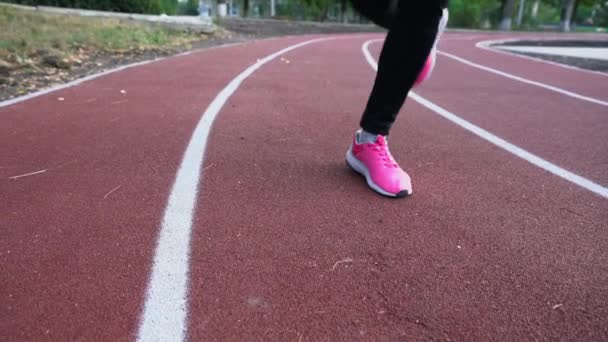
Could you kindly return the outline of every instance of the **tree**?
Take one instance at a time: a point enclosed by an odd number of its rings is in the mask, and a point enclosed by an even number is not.
[[[564,0],[561,15],[560,30],[563,32],[569,32],[571,28],[571,22],[573,17],[574,9],[576,5],[577,0]]]
[[[531,17],[534,19],[536,19],[538,15],[538,12],[541,0],[535,0],[533,4],[532,9]]]
[[[522,25],[524,15],[525,5],[525,0],[520,0],[518,13],[517,18],[517,25],[520,26]]]
[[[342,22],[346,22],[347,20],[347,0],[340,0],[340,19]]]
[[[502,30],[506,31],[511,30],[513,13],[515,6],[515,0],[502,0],[502,16],[499,28]]]
[[[243,0],[243,17],[248,17],[249,15],[250,5],[250,1],[248,0]]]

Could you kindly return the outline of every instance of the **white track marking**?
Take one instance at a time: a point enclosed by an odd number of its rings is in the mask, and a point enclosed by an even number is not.
[[[542,88],[565,95],[570,97],[604,106],[608,106],[608,102],[576,93],[560,88],[543,83],[517,76],[495,69],[475,63],[465,59],[443,51],[438,51],[438,54],[457,61],[475,68],[495,74],[512,80]]]
[[[252,41],[246,41],[242,42],[232,43],[202,48],[184,52],[176,55],[148,60],[125,65],[112,69],[107,70],[81,78],[72,81],[61,85],[42,90],[15,98],[3,101],[0,101],[0,108],[5,107],[22,102],[47,94],[79,85],[85,82],[92,80],[111,74],[127,69],[152,63],[158,62],[177,57],[185,56],[212,50],[248,44],[252,44]],[[254,42],[279,40],[284,37],[272,37],[263,39],[255,40]],[[354,34],[347,37],[351,38],[357,38],[363,36]]]
[[[321,38],[307,41],[288,47],[259,60],[236,77],[218,94],[210,104],[197,125],[187,147],[170,194],[163,218],[155,253],[145,304],[140,323],[137,341],[184,341],[186,336],[188,311],[187,304],[190,243],[193,217],[195,209],[202,164],[206,148],[209,132],[216,117],[226,102],[237,90],[242,82],[262,66],[285,53],[303,46],[333,38]]]
[[[157,61],[163,60],[163,57],[155,60],[151,60],[125,65],[117,68],[94,74],[69,82],[65,84],[50,88],[42,90],[36,92],[12,99],[0,102],[0,108],[5,107],[31,99],[47,94],[64,89],[76,86],[82,83],[104,76],[127,69],[151,63]]]
[[[412,92],[408,95],[418,103],[457,125],[500,148],[517,156],[540,168],[605,198],[608,198],[608,188],[603,186],[560,167],[513,144],[463,119],[430,101]],[[377,40],[371,40],[364,43],[362,49],[366,59],[372,68],[377,71],[377,63],[369,51],[369,45]]]
[[[608,61],[608,48],[586,47],[563,47],[541,46],[496,46],[497,49],[523,53],[534,53],[543,55],[560,56],[607,61]]]
[[[480,49],[496,53],[520,58],[546,64],[562,68],[606,77],[608,73],[580,68],[575,66],[568,65],[550,61],[539,58],[515,53],[508,51],[496,49],[491,45],[524,40],[538,40],[549,41],[555,39],[549,39],[527,38],[524,37],[520,38],[516,38],[496,40],[489,40],[477,42],[475,46]]]
[[[184,52],[173,56],[157,58],[125,65],[94,74],[81,78],[72,81],[61,85],[42,90],[29,94],[8,100],[0,101],[0,108],[5,107],[32,99],[44,95],[64,89],[76,86],[88,81],[92,80],[131,68],[161,61],[168,59],[217,49],[242,45],[248,42],[240,42],[238,43],[233,43],[203,48]],[[278,38],[267,38],[259,41],[274,40]]]

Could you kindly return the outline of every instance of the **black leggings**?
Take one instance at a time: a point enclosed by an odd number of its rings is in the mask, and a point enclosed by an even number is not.
[[[379,59],[378,68],[374,86],[370,96],[360,124],[363,129],[374,134],[388,135],[391,128],[410,90],[414,84],[434,44],[443,10],[447,5],[448,0],[351,0],[354,6],[361,14],[377,24],[388,29],[388,33]]]

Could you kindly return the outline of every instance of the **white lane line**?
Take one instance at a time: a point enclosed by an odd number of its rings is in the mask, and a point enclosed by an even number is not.
[[[61,85],[38,91],[22,96],[8,100],[2,101],[0,103],[0,108],[9,106],[18,103],[22,102],[47,94],[64,89],[76,86],[88,81],[121,71],[127,69],[147,64],[165,59],[166,58],[158,58],[158,59],[139,62],[126,65],[94,74],[66,83]]]
[[[492,52],[493,53],[506,55],[550,65],[570,70],[574,70],[577,71],[604,77],[608,76],[608,73],[597,71],[585,69],[579,67],[563,64],[535,57],[523,55],[507,51],[494,48],[493,45],[524,40],[535,40],[550,41],[556,39],[541,39],[532,37],[530,38],[523,37],[521,38],[514,38],[495,40],[487,40],[478,42],[475,46],[480,49]]]
[[[92,80],[128,69],[173,58],[191,55],[208,51],[249,44],[253,42],[271,41],[280,39],[285,37],[270,37],[272,38],[267,38],[250,41],[239,42],[201,48],[181,53],[171,56],[152,59],[125,65],[80,78],[67,83],[46,89],[41,90],[25,95],[8,100],[0,101],[0,108],[9,106],[64,89],[73,87]],[[353,35],[344,37],[358,38],[363,35]]]
[[[556,56],[561,56],[608,61],[608,48],[592,47],[563,47],[541,46],[496,46],[497,49],[523,53],[533,53]]]
[[[0,101],[0,108],[5,107],[32,99],[44,95],[64,89],[73,87],[92,80],[128,69],[152,63],[163,61],[167,59],[179,57],[213,50],[241,45],[249,42],[239,42],[237,43],[233,43],[209,47],[202,48],[184,52],[173,56],[157,58],[125,65],[97,73],[81,78],[72,81],[64,84],[34,92],[29,94],[8,100]],[[259,40],[260,41],[274,40],[278,38],[268,38]]]
[[[137,341],[185,341],[188,309],[187,304],[190,243],[193,217],[195,209],[202,164],[206,148],[208,135],[216,117],[226,102],[236,91],[242,82],[262,66],[283,54],[303,46],[334,38],[322,38],[307,41],[290,46],[259,60],[236,77],[218,94],[210,104],[197,125],[188,145],[176,176],[165,211],[157,244],[143,312],[141,317]]]
[[[412,92],[408,95],[418,103],[459,126],[483,139],[527,161],[532,164],[568,181],[603,197],[608,199],[608,188],[603,186],[560,167],[513,144],[463,119],[430,101]],[[369,45],[377,40],[371,40],[364,43],[362,50],[368,62],[375,71],[378,68],[377,63],[369,51]]]
[[[465,59],[443,51],[438,51],[438,54],[449,58],[470,66],[485,71],[513,80],[527,84],[543,88],[555,92],[574,98],[608,107],[608,102],[576,93],[560,88],[546,84],[510,74],[502,71],[478,64]]]

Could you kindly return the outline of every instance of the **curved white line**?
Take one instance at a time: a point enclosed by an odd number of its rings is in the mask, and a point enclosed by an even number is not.
[[[608,73],[580,68],[581,67],[572,66],[551,61],[545,60],[540,58],[514,53],[513,52],[496,49],[491,47],[491,45],[518,41],[525,40],[544,40],[546,41],[557,40],[557,38],[550,39],[520,38],[511,38],[509,39],[493,40],[489,40],[481,41],[475,44],[477,48],[495,53],[500,54],[517,57],[523,59],[529,60],[554,66],[563,68],[601,76],[608,76]]]
[[[287,38],[285,37],[271,37],[269,38],[259,39],[233,43],[229,43],[220,45],[201,48],[188,51],[171,56],[152,59],[125,65],[86,76],[69,82],[64,84],[45,89],[11,99],[2,101],[0,101],[0,108],[5,107],[32,99],[44,95],[64,89],[73,87],[92,80],[111,74],[128,69],[173,58],[200,53],[213,50],[242,45],[249,44],[253,42],[269,41]],[[364,35],[360,34],[343,34],[343,36],[351,38],[358,38]]]
[[[418,103],[457,125],[500,148],[521,158],[536,166],[570,182],[588,190],[604,198],[608,198],[608,188],[560,167],[513,144],[463,119],[413,92],[410,92],[409,96]],[[368,62],[373,69],[377,71],[377,63],[369,51],[369,45],[378,40],[371,40],[364,43],[362,47],[363,53]]]
[[[154,62],[160,61],[166,58],[157,58],[159,59],[148,60],[125,65],[112,69],[97,73],[81,78],[72,81],[61,85],[38,91],[25,95],[11,99],[0,102],[0,108],[5,107],[22,102],[44,95],[57,91],[68,88],[76,86],[88,81],[108,75],[114,73],[127,69],[148,64]]]
[[[232,43],[202,48],[184,52],[171,56],[152,59],[128,64],[76,79],[67,83],[46,89],[43,89],[35,92],[8,100],[0,101],[0,108],[5,107],[32,99],[44,95],[64,89],[73,87],[92,80],[128,69],[152,63],[154,63],[177,57],[200,53],[213,50],[230,47],[246,44],[252,41],[242,42]],[[262,39],[256,41],[266,41],[280,39],[275,37]]]
[[[438,51],[437,54],[444,56],[475,68],[501,76],[512,80],[531,85],[542,88],[574,98],[588,102],[604,106],[608,106],[608,101],[605,101],[576,93],[557,87],[540,82],[531,80],[502,71],[476,63],[455,55],[442,51]]]
[[[187,302],[190,244],[193,216],[194,216],[202,163],[204,158],[209,133],[215,119],[228,99],[234,94],[242,82],[262,66],[283,54],[303,46],[335,38],[322,38],[307,41],[290,46],[259,60],[236,77],[218,94],[210,104],[197,125],[187,147],[175,179],[164,214],[157,244],[143,312],[140,323],[137,341],[184,341],[187,329]]]

